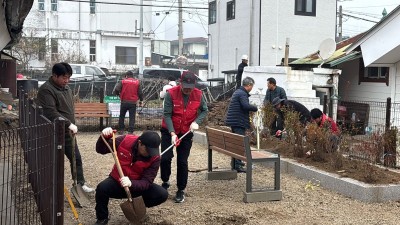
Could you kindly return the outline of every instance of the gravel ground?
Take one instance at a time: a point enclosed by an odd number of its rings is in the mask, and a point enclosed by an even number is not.
[[[400,220],[398,216],[400,202],[382,203],[363,203],[343,196],[320,187],[315,186],[313,190],[305,188],[308,182],[287,174],[281,174],[281,186],[283,197],[282,201],[254,203],[244,203],[242,200],[245,187],[245,174],[239,174],[238,179],[230,181],[205,181],[205,171],[200,172],[190,172],[185,202],[181,204],[174,203],[173,199],[176,189],[176,185],[171,185],[169,199],[162,205],[147,209],[148,215],[143,224],[148,225],[152,224],[167,225],[205,225],[224,224],[228,225],[251,224],[257,225],[272,224],[399,224]],[[89,185],[94,187],[108,175],[113,165],[112,154],[104,155],[97,154],[94,149],[99,133],[78,133],[78,142],[83,159],[85,177]],[[207,169],[207,154],[206,147],[198,144],[193,144],[191,155],[189,159],[189,170]],[[263,184],[272,185],[273,174],[271,169],[257,164],[254,169],[254,180],[256,187]],[[111,199],[109,206],[111,219],[109,225],[129,225],[119,206],[121,200]],[[94,224],[96,220],[94,206],[95,208],[94,193],[90,194],[92,205],[85,208],[77,208],[81,224]],[[229,168],[230,157],[216,153],[214,157],[214,166],[221,168]],[[65,199],[65,225],[77,224],[67,201]],[[69,165],[65,167],[65,182],[67,186],[71,185]],[[175,184],[175,170],[171,177],[171,184]],[[158,176],[154,182],[161,184],[161,180]],[[172,168],[177,169],[174,163]]]

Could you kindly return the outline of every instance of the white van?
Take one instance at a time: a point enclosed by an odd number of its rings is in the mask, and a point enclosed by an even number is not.
[[[70,65],[72,69],[73,73],[70,80],[73,81],[89,81],[93,80],[97,81],[106,80],[110,80],[115,79],[115,77],[109,76],[107,76],[105,72],[99,67],[94,65],[86,64],[70,64]]]

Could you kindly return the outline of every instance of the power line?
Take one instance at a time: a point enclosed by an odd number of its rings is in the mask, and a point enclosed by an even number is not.
[[[168,15],[170,14],[165,14],[165,16],[164,17],[158,25],[153,31],[154,32],[155,32],[165,19],[167,15]],[[170,10],[172,8],[176,1],[177,0],[174,0],[174,1],[170,7]]]
[[[117,5],[137,6],[148,6],[155,7],[168,8],[171,6],[163,5],[143,4],[129,3],[108,2],[101,2],[97,1],[94,3],[98,4],[102,4]],[[203,7],[190,7],[186,6],[178,7],[180,6],[175,6],[172,8],[189,9],[195,9],[208,10],[208,6],[207,8]],[[91,3],[90,1],[86,0],[58,0],[61,1],[74,2]]]
[[[367,6],[353,7],[345,7],[348,8],[371,8],[384,7],[393,6],[397,6],[400,4],[393,4],[389,5],[383,5],[371,6]]]
[[[345,16],[350,17],[355,19],[362,20],[374,23],[378,23],[378,21],[375,21],[359,17],[351,15],[344,13],[342,14]]]

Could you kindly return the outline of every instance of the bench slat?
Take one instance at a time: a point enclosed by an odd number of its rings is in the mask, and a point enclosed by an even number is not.
[[[243,141],[243,137],[244,136],[233,133],[225,131],[219,130],[212,128],[207,128],[207,135],[212,136],[214,135],[221,136],[221,134],[222,132],[223,136],[228,137],[234,139]]]
[[[216,146],[210,146],[211,149],[216,151],[230,156],[234,158],[239,159],[243,161],[247,161],[246,157],[244,156],[233,153],[230,151],[228,151],[224,149],[220,148]]]
[[[76,119],[77,118],[88,117],[94,117],[103,118],[101,117],[107,118],[111,116],[108,114],[75,114]]]
[[[277,155],[272,153],[267,152],[262,150],[256,150],[258,151],[253,150],[252,152],[251,150],[252,155],[252,159],[258,159],[273,158],[277,158]]]

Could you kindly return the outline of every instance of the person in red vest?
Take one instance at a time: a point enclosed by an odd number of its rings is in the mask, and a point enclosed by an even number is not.
[[[164,97],[163,117],[161,131],[161,146],[162,152],[164,151],[172,144],[176,146],[177,163],[177,174],[176,178],[177,182],[177,190],[175,198],[175,202],[180,203],[185,200],[185,195],[184,191],[187,185],[188,175],[188,159],[190,154],[190,150],[192,146],[193,131],[199,128],[199,125],[207,115],[208,110],[206,102],[201,90],[195,88],[196,79],[196,75],[188,71],[182,73],[179,85],[168,89]],[[162,154],[160,167],[162,183],[162,186],[167,190],[170,186],[169,180],[171,173],[171,164],[174,154],[172,150],[170,150]],[[180,140],[178,139],[189,131],[192,131]]]
[[[116,86],[114,90],[114,94],[119,96],[121,100],[120,112],[118,125],[119,127],[119,134],[123,135],[125,127],[124,121],[126,113],[129,111],[129,133],[132,134],[134,130],[136,111],[136,104],[139,99],[139,107],[142,107],[143,95],[142,89],[140,85],[140,81],[134,77],[134,74],[131,70],[126,73],[125,79],[121,80]]]
[[[108,203],[110,198],[121,199],[127,197],[123,187],[129,187],[132,197],[142,196],[146,207],[151,207],[159,205],[166,201],[168,197],[168,192],[162,187],[153,182],[156,177],[159,169],[160,161],[159,147],[161,140],[159,134],[153,131],[145,131],[139,136],[129,134],[116,137],[116,148],[118,156],[124,175],[124,177],[119,176],[116,165],[114,165],[111,172],[107,178],[98,184],[95,196],[96,204],[95,208],[97,221],[94,225],[104,225],[108,223],[109,219]],[[102,154],[110,153],[110,151],[100,135],[96,145],[96,152]],[[101,135],[105,138],[108,144],[112,147],[112,136],[113,132],[112,128],[108,127],[103,130]]]

